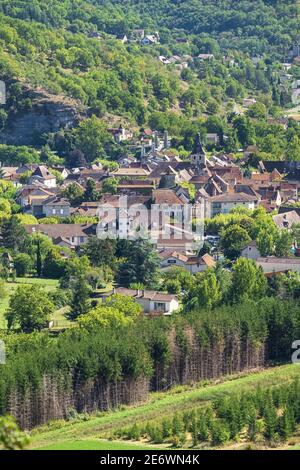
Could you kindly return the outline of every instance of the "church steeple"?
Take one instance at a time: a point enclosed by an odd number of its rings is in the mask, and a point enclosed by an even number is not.
[[[200,133],[197,133],[195,140],[194,147],[194,154],[204,154],[205,156],[205,152],[203,148],[201,140],[201,136]]]
[[[146,151],[145,143],[143,142],[142,144],[141,151],[140,160],[142,166],[145,163]]]
[[[206,154],[201,142],[201,138],[200,133],[198,133],[195,139],[194,147],[193,152],[191,156],[192,164],[194,168],[195,174],[199,175],[203,173],[206,168]]]

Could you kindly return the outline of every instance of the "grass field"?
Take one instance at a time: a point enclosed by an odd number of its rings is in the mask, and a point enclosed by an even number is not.
[[[71,441],[61,442],[58,444],[39,448],[38,450],[150,450],[154,450],[155,448],[154,446],[130,443],[118,441],[110,442],[111,441],[91,440],[82,440],[80,441]]]
[[[10,298],[11,296],[20,285],[34,285],[42,287],[48,292],[55,290],[58,285],[58,281],[51,279],[29,278],[16,278],[14,282],[6,282],[5,286],[6,292],[6,296],[2,299],[0,299],[0,329],[6,328],[6,321],[4,315],[8,307]]]
[[[176,412],[186,411],[202,404],[206,404],[220,395],[228,394],[255,389],[259,386],[266,387],[281,384],[300,376],[300,367],[296,365],[286,365],[272,368],[244,375],[228,377],[218,382],[202,384],[192,387],[185,386],[177,387],[167,392],[151,394],[148,402],[139,406],[129,407],[119,410],[100,413],[84,420],[77,419],[72,421],[66,422],[53,423],[32,431],[31,448],[48,448],[57,449],[62,447],[79,449],[83,445],[90,445],[86,442],[97,442],[106,449],[113,444],[119,449],[124,449],[124,445],[133,444],[127,441],[122,442],[112,441],[101,442],[101,439],[108,439],[114,430],[137,423],[141,424],[165,416],[171,415]],[[132,443],[140,445],[149,449],[154,447],[147,443]]]

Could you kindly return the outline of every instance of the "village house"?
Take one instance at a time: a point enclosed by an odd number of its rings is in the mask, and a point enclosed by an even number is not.
[[[210,198],[211,212],[211,218],[218,214],[226,214],[230,212],[234,208],[240,206],[244,207],[250,210],[254,210],[257,205],[259,204],[259,200],[257,196],[252,195],[241,192],[230,192],[216,196]]]
[[[110,176],[121,177],[132,177],[136,178],[141,177],[146,177],[150,174],[149,170],[145,168],[140,166],[135,167],[129,166],[131,167],[122,167],[110,173]]]
[[[216,133],[207,133],[206,136],[206,140],[208,144],[215,145],[213,146],[219,145],[220,141],[219,135]]]
[[[33,208],[34,205],[41,206],[42,208],[42,203],[49,197],[54,195],[54,189],[48,189],[45,185],[41,184],[32,184],[30,185],[25,185],[17,191],[16,202],[23,208],[29,206],[31,207],[31,211],[35,216]]]
[[[247,108],[251,106],[257,102],[256,99],[252,98],[244,98],[243,101],[243,106]]]
[[[271,256],[269,257],[260,257],[256,259],[257,266],[261,266],[265,274],[269,275],[281,273],[286,273],[290,271],[296,272],[300,275],[300,258],[279,258]]]
[[[298,213],[294,210],[278,214],[274,216],[273,215],[273,220],[278,228],[281,230],[286,229],[291,230],[294,224],[300,224],[300,217]]]
[[[143,29],[134,29],[131,34],[131,40],[142,40],[145,36],[145,30]]]
[[[67,199],[55,196],[53,196],[46,199],[43,203],[43,215],[46,217],[54,217],[52,216],[61,217],[67,217],[71,215],[71,208],[70,203]]]
[[[256,260],[256,259],[260,258],[261,255],[258,248],[255,240],[253,240],[242,248],[240,256],[245,258],[250,259]]]
[[[121,34],[119,35],[117,35],[116,38],[118,40],[123,44],[126,44],[128,42],[128,38],[127,35]]]
[[[167,270],[174,266],[184,268],[192,274],[205,271],[208,268],[215,268],[216,264],[215,260],[208,254],[199,257],[197,256],[189,256],[185,254],[175,251],[165,250],[158,253],[161,260],[161,270]]]
[[[115,142],[119,144],[124,141],[126,141],[132,139],[133,135],[131,131],[125,129],[125,128],[121,126],[117,128],[109,128],[108,131],[114,138]]]
[[[46,166],[40,164],[32,174],[29,181],[30,184],[35,181],[39,182],[45,185],[46,187],[51,188],[55,188],[57,184],[56,181],[56,177],[48,170]]]
[[[101,36],[99,32],[95,31],[90,31],[88,34],[88,38],[97,39],[101,39]]]
[[[60,167],[55,167],[55,169],[61,176],[64,181],[68,176],[70,174],[70,170],[69,170],[66,168],[62,166],[58,166]]]
[[[158,31],[153,34],[147,35],[142,38],[140,42],[141,45],[151,45],[156,44],[159,42],[160,38]]]
[[[155,315],[155,314],[167,316],[171,315],[175,311],[179,308],[179,303],[177,295],[162,293],[157,291],[151,290],[132,289],[120,288],[115,288],[112,292],[103,294],[102,298],[106,299],[114,294],[118,294],[130,297],[136,301],[143,309],[145,314],[150,314]]]
[[[208,54],[202,53],[198,55],[198,59],[200,59],[202,61],[210,61],[214,59],[214,55],[212,54]]]
[[[26,232],[31,235],[31,234],[40,232],[46,235],[54,241],[60,238],[60,237],[65,240],[73,247],[79,247],[87,243],[89,236],[90,236],[96,233],[96,227],[92,224],[31,224],[29,225],[24,225]]]
[[[99,201],[86,201],[88,202],[83,202],[77,207],[71,210],[72,214],[73,215],[78,215],[90,217],[97,217],[98,210],[100,203]]]
[[[155,185],[152,180],[144,179],[137,180],[133,179],[128,180],[126,179],[123,180],[121,179],[118,184],[118,193],[123,194],[130,195],[139,194],[150,195],[155,187]]]
[[[0,167],[1,175],[1,179],[3,179],[7,181],[10,181],[16,187],[18,187],[20,184],[20,179],[21,175],[18,171],[18,167]]]

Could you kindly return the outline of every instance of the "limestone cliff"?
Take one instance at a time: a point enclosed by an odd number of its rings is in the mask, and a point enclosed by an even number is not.
[[[61,96],[51,94],[40,88],[32,89],[28,87],[24,87],[24,93],[23,97],[29,98],[31,105],[24,109],[17,109],[17,111],[9,113],[9,117],[5,127],[0,133],[0,144],[23,145],[34,146],[44,133],[56,132],[62,128],[70,128],[76,125],[84,113],[82,108],[79,103],[74,100]]]

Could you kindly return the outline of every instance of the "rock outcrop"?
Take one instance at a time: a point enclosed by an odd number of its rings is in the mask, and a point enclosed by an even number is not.
[[[24,93],[23,97],[29,98],[31,102],[31,106],[24,109],[20,109],[13,113],[10,113],[5,127],[0,133],[0,144],[20,145],[35,146],[44,133],[56,132],[63,128],[70,128],[76,126],[79,120],[83,117],[84,111],[77,101],[58,95],[51,94],[40,88],[32,90],[28,87],[24,88]]]

